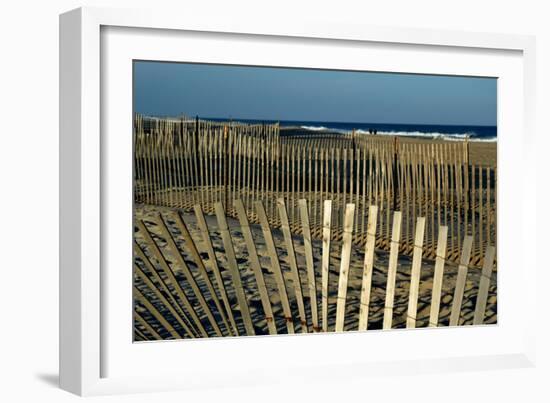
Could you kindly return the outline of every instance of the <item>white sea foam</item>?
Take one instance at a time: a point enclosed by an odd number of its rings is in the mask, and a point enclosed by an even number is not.
[[[441,139],[451,141],[462,141],[468,138],[472,141],[481,142],[493,142],[497,141],[497,137],[481,138],[473,137],[472,133],[451,133],[429,132],[422,132],[414,131],[410,132],[402,131],[378,131],[376,135],[390,135],[395,136],[416,137],[434,139]],[[368,134],[370,133],[365,130],[356,130],[357,133]]]
[[[468,138],[472,141],[481,142],[494,142],[498,139],[496,137],[484,138],[473,137],[471,133],[457,133],[423,132],[378,132],[377,134],[393,135],[402,136],[418,137],[434,139],[440,139],[450,141],[462,141]]]
[[[405,136],[406,137],[415,137],[431,139],[440,139],[450,141],[462,141],[468,138],[472,141],[479,142],[493,142],[497,141],[497,137],[482,138],[474,137],[473,133],[450,133],[430,132],[408,131],[377,131],[377,135]],[[351,132],[349,130],[334,128],[330,128],[323,126],[310,126],[302,125],[301,128],[307,130],[315,132],[321,132],[326,131],[328,132],[347,133]],[[370,134],[368,130],[357,129],[355,133],[364,134]]]
[[[302,129],[304,129],[312,131],[324,131],[333,130],[323,126],[301,126]],[[337,131],[341,131],[339,130],[334,130]]]

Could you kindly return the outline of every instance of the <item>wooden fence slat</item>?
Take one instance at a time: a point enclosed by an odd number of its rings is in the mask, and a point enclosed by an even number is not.
[[[305,199],[298,200],[302,225],[303,238],[306,262],[308,279],[308,288],[310,299],[310,301],[313,331],[318,333],[319,329],[318,309],[317,296],[317,289],[316,280],[313,257],[313,250],[310,225],[309,218],[309,214],[307,202]]]
[[[429,326],[432,327],[437,327],[439,320],[440,305],[442,285],[445,260],[446,256],[448,230],[448,226],[440,226],[439,231],[435,265],[434,272],[434,276],[432,290],[432,295],[430,311]]]
[[[301,329],[302,333],[308,333],[307,317],[305,312],[305,308],[303,300],[302,287],[296,260],[292,237],[287,210],[283,198],[277,200],[277,203],[279,214],[281,221],[281,227],[287,251],[287,254],[292,275],[295,295],[297,302],[300,320],[301,322]]]
[[[388,265],[388,273],[386,289],[386,297],[384,309],[383,328],[384,330],[391,329],[392,325],[394,303],[395,287],[397,268],[397,264],[399,249],[399,244],[401,236],[402,214],[400,211],[396,211],[393,216],[392,237],[390,248],[390,253]]]
[[[491,217],[491,197],[490,199],[491,191],[491,170],[488,166],[486,169],[486,226],[485,224],[486,232],[486,242],[487,246],[491,244],[491,227],[490,223]]]
[[[359,242],[360,234],[359,235],[360,225],[360,205],[361,207],[360,200],[360,161],[361,149],[357,148],[356,154],[355,167],[354,171],[356,176],[355,193],[356,193],[355,202],[356,207],[355,214],[356,214],[355,221],[355,227],[354,238],[356,243]]]
[[[460,264],[458,268],[458,271],[453,300],[452,305],[449,326],[458,326],[462,307],[463,296],[470,257],[472,246],[472,237],[468,235],[464,240]]]
[[[483,205],[483,169],[481,165],[479,165],[478,170],[478,181],[479,185],[478,186],[479,204],[478,208],[479,220],[479,249],[480,253],[483,249],[484,243],[483,218],[483,214],[484,210]]]
[[[203,144],[205,140],[200,135],[200,123],[198,123],[197,131],[198,129],[197,137],[198,149],[199,153],[200,171],[199,176],[200,180],[201,202],[203,206],[207,205],[207,200],[205,195],[206,181],[207,178],[205,172],[205,168],[206,163],[205,158],[205,148]],[[205,130],[203,130],[203,135],[204,137]]]
[[[286,284],[284,279],[275,245],[264,207],[261,201],[257,201],[254,203],[266,244],[266,246],[271,262],[272,269],[275,277],[286,322],[287,330],[289,334],[294,333],[294,325],[286,288]]]
[[[219,229],[228,263],[228,268],[231,275],[237,298],[242,318],[247,335],[255,335],[255,331],[253,326],[245,293],[239,271],[238,263],[237,262],[230,233],[222,203],[216,202],[214,206]]]
[[[320,199],[319,210],[319,217],[320,229],[322,232],[322,223],[324,211],[321,211],[321,206],[324,202],[326,200],[330,199],[332,204],[333,197],[334,181],[333,177],[334,171],[330,169],[334,169],[334,148],[328,148],[323,151],[320,147],[321,162],[323,171],[323,175],[320,179],[325,181],[324,192],[319,195]],[[331,203],[331,212],[333,207]]]
[[[340,223],[340,221],[341,211],[342,211],[340,186],[341,180],[340,171],[341,159],[340,148],[336,148],[336,178],[335,176],[336,182],[336,196],[335,194],[336,202],[336,215],[337,225],[341,224]]]
[[[369,206],[367,230],[367,238],[365,246],[365,255],[364,259],[362,283],[361,290],[359,319],[358,330],[367,330],[368,326],[368,322],[370,299],[374,260],[374,252],[376,236],[376,231],[378,212],[378,206]]]
[[[316,215],[315,219],[319,224],[319,230],[321,233],[322,219],[322,206],[323,194],[327,192],[326,184],[327,186],[328,182],[324,179],[328,178],[328,173],[325,167],[325,155],[322,150],[316,149],[315,176],[315,180],[314,199],[316,204],[318,204],[318,210],[317,208],[314,210]]]
[[[414,248],[411,275],[411,279],[409,292],[409,296],[406,326],[408,328],[412,328],[416,327],[417,307],[419,292],[419,286],[421,270],[422,260],[425,225],[426,221],[425,217],[417,217],[416,230],[414,242]]]
[[[246,244],[251,267],[255,276],[256,281],[269,332],[271,334],[277,334],[272,309],[260,263],[256,248],[246,213],[242,200],[238,199],[233,202],[236,209],[244,239]]]
[[[365,225],[365,220],[367,204],[366,199],[366,190],[368,179],[366,174],[367,160],[367,151],[366,148],[363,152],[362,165],[362,197],[361,210],[362,208],[361,217],[361,243],[364,239]]]
[[[340,332],[344,330],[345,313],[348,281],[350,261],[352,241],[352,234],[355,205],[353,204],[347,204],[345,210],[343,232],[343,242],[339,278],[337,304],[336,315],[336,320],[335,331]]]
[[[304,181],[304,191],[301,197],[309,201],[309,213],[308,217],[310,222],[310,229],[314,237],[316,232],[318,215],[317,216],[318,193],[314,190],[318,185],[317,180],[318,182],[317,161],[316,150],[311,148],[309,150],[304,146],[307,155],[304,164],[304,170],[302,174]],[[296,227],[296,231],[300,231],[301,224]],[[299,212],[299,205],[298,210]]]
[[[323,217],[322,262],[321,273],[322,271],[322,330],[327,333],[328,330],[328,306],[329,284],[330,254],[331,232],[332,200],[324,200]]]
[[[481,274],[475,309],[473,323],[475,325],[482,325],[485,317],[487,300],[493,266],[495,255],[495,246],[487,246],[485,255],[483,268]]]

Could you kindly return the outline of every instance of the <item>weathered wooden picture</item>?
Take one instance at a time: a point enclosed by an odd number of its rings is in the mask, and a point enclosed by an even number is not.
[[[133,245],[134,341],[372,330],[497,324],[497,174],[496,79],[392,73],[134,61],[134,241]]]

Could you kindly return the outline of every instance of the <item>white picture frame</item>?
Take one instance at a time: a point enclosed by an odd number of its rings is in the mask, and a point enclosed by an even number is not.
[[[375,373],[400,374],[419,371],[430,372],[528,367],[535,364],[535,294],[529,284],[536,276],[536,257],[528,251],[528,234],[535,233],[536,212],[528,207],[535,198],[536,174],[525,177],[506,160],[514,153],[516,162],[526,169],[535,162],[528,158],[534,140],[533,121],[535,78],[534,74],[535,40],[528,36],[375,27],[311,21],[292,22],[242,19],[220,20],[208,16],[183,19],[176,14],[149,10],[121,10],[83,7],[60,16],[60,387],[80,395],[89,395],[290,382],[323,379],[329,368],[339,368],[342,378],[352,370],[355,376],[369,377]],[[131,317],[129,291],[130,271],[111,269],[132,263],[128,256],[131,239],[131,149],[131,73],[128,81],[128,61],[138,59],[220,62],[240,64],[275,65],[274,52],[287,53],[278,63],[300,67],[317,67],[492,76],[499,78],[498,118],[499,138],[499,325],[483,327],[298,336],[258,337],[134,344],[128,336]],[[343,56],[324,61],[315,50],[323,48]],[[185,42],[188,54],[178,57],[178,45]],[[522,183],[522,192],[513,192],[508,183]],[[308,58],[300,57],[299,51],[308,46]],[[283,355],[285,351],[301,352],[301,356]],[[213,57],[210,51],[218,46],[221,52]],[[184,353],[186,360],[169,358]],[[165,362],[160,372],[153,363]],[[143,363],[143,370],[135,371],[136,363]],[[513,301],[521,296],[521,308]],[[379,57],[364,58],[368,52]],[[520,282],[528,286],[513,287]]]

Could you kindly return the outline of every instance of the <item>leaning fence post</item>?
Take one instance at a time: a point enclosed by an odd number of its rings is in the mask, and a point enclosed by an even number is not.
[[[299,275],[290,227],[287,210],[285,206],[284,199],[281,198],[277,200],[278,209],[281,222],[281,227],[285,242],[291,271],[293,278],[294,287],[296,300],[297,300],[298,309],[301,322],[301,329],[302,333],[308,333],[307,319],[303,299],[300,277]]]
[[[344,329],[346,303],[348,280],[350,261],[352,238],[353,221],[355,206],[354,204],[347,204],[345,209],[343,233],[343,243],[339,279],[337,303],[335,331],[340,332]]]
[[[423,246],[425,227],[425,217],[417,217],[416,230],[414,242],[414,247],[411,274],[411,281],[410,285],[408,307],[406,324],[407,328],[412,328],[416,327],[417,306],[419,293],[419,286],[422,261]]]
[[[365,253],[362,282],[360,306],[359,321],[358,330],[367,330],[372,279],[373,272],[374,256],[378,207],[376,206],[369,206],[369,212],[367,230],[367,239],[365,247]]]
[[[399,249],[399,245],[401,234],[402,218],[402,214],[400,211],[396,211],[393,216],[392,237],[390,247],[390,253],[388,267],[388,273],[386,291],[386,297],[384,309],[383,326],[383,330],[391,329],[392,325],[394,297],[395,293],[395,287],[397,268],[397,264]]]
[[[302,229],[308,278],[308,286],[310,301],[313,329],[314,333],[319,331],[318,309],[317,300],[317,290],[315,272],[314,267],[312,242],[308,208],[307,202],[305,199],[301,199],[297,202],[299,203],[300,213],[302,224]]]
[[[434,272],[434,276],[432,290],[432,297],[430,310],[429,327],[438,327],[440,304],[443,275],[446,253],[448,230],[448,226],[440,226],[439,231],[435,265]]]
[[[458,271],[456,283],[452,305],[449,326],[458,326],[461,311],[466,279],[472,246],[472,236],[466,236],[464,240],[462,254]]]
[[[480,278],[480,282],[477,297],[473,322],[474,325],[481,325],[484,321],[486,310],[486,306],[488,293],[493,266],[495,255],[495,246],[488,246],[486,250],[482,272]]]
[[[332,200],[324,200],[323,219],[323,229],[322,252],[322,325],[324,333],[328,331],[328,295],[329,277],[330,255],[331,229]]]

